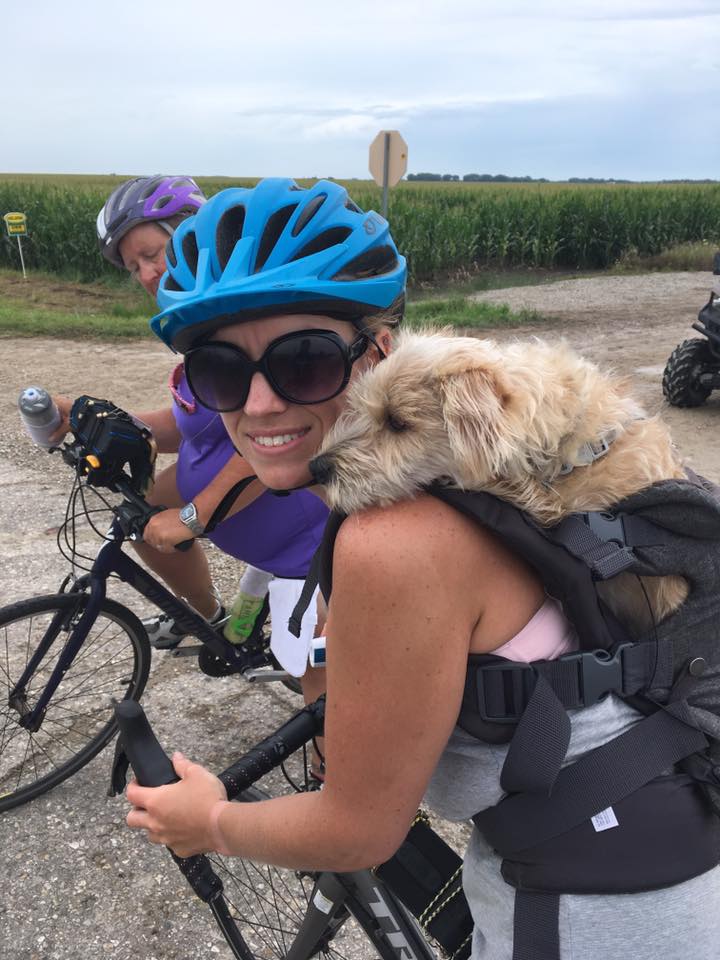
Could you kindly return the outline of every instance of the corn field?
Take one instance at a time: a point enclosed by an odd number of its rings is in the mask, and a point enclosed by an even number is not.
[[[626,185],[423,183],[403,183],[390,192],[389,220],[399,249],[407,256],[412,281],[421,282],[467,274],[483,267],[585,270],[607,268],[627,254],[654,255],[682,243],[702,241],[715,242],[720,236],[720,184],[648,184]],[[0,180],[0,215],[15,210],[27,213],[30,234],[23,244],[27,267],[86,281],[117,274],[99,255],[95,239],[95,218],[108,193],[123,177],[40,177],[1,175]],[[347,181],[350,194],[364,209],[381,208],[380,190],[367,181]],[[249,185],[256,181],[198,178],[208,196],[228,186]],[[0,242],[0,266],[17,268],[17,249],[14,241]]]

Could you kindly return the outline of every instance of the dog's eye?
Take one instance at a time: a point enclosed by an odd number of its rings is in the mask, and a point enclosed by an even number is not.
[[[408,424],[395,415],[388,415],[387,419],[387,423],[390,429],[395,432],[402,432],[408,429]]]

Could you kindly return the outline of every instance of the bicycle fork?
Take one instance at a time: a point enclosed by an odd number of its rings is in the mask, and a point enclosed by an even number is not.
[[[37,732],[42,724],[46,707],[81,648],[97,618],[106,595],[106,581],[108,573],[105,568],[106,563],[111,563],[110,557],[103,558],[103,554],[118,549],[114,543],[110,543],[101,549],[93,566],[93,572],[89,579],[90,593],[77,593],[78,605],[66,611],[59,611],[55,615],[17,682],[8,695],[8,706],[18,712],[20,725],[32,732]],[[62,630],[67,630],[86,595],[88,600],[84,611],[74,627],[58,659],[47,683],[32,709],[27,704],[27,686]]]

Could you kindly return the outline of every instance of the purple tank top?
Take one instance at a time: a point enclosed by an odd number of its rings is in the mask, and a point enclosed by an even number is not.
[[[300,490],[280,498],[266,491],[248,506],[222,523],[209,535],[209,539],[223,551],[247,563],[280,577],[304,578],[323,532],[328,512],[323,502],[311,492]],[[188,409],[173,399],[173,412],[181,438],[177,462],[176,481],[181,496],[187,503],[208,485],[235,452],[223,425],[220,415],[194,402],[183,373],[179,375],[175,389],[179,397],[186,402]],[[189,411],[195,403],[194,412]]]

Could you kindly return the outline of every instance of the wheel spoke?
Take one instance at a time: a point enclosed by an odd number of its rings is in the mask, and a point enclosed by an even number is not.
[[[314,876],[234,858],[228,859],[211,855],[210,859],[214,868],[223,881],[225,900],[238,930],[257,960],[282,960],[292,947],[308,908],[315,883]],[[329,942],[319,945],[317,955],[335,960],[346,960],[350,957],[367,956],[368,941],[366,935],[350,914],[345,911],[329,924],[325,934]]]

